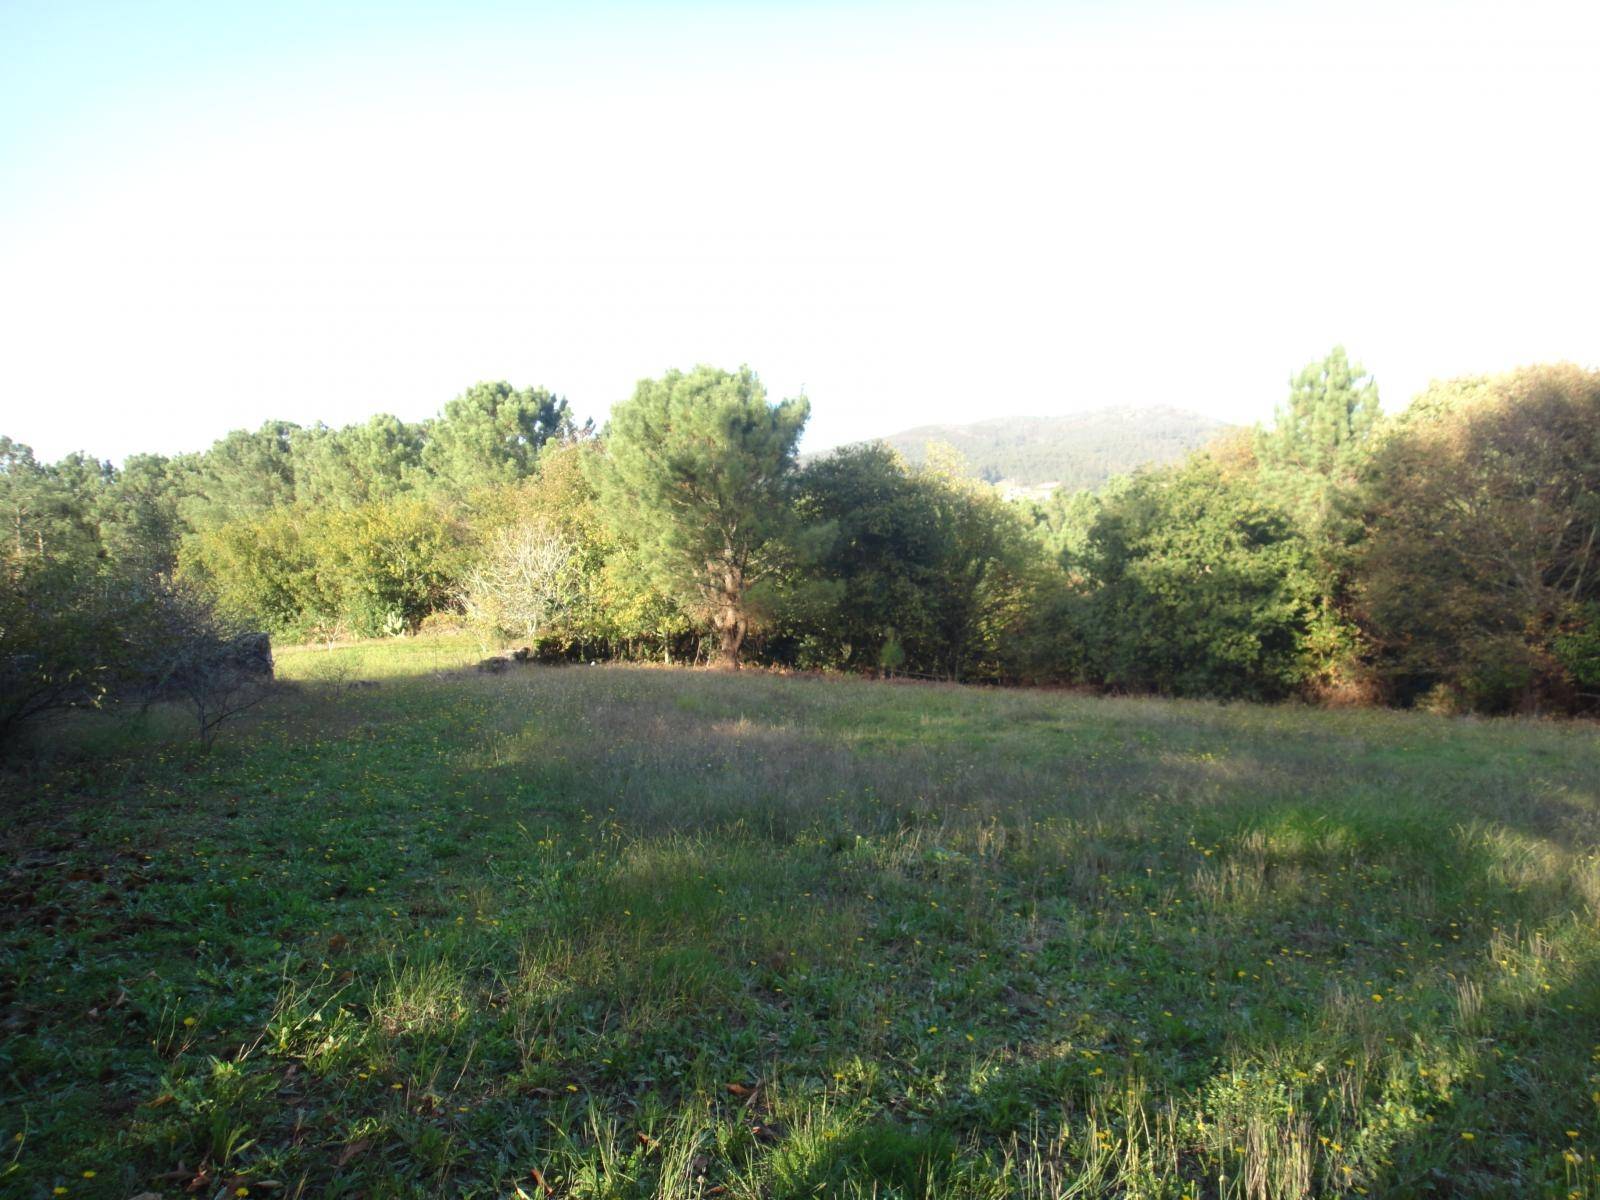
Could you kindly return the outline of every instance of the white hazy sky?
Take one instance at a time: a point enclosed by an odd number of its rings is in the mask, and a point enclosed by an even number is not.
[[[1238,422],[1267,418],[1294,369],[1341,341],[1376,374],[1391,407],[1433,378],[1558,358],[1600,362],[1600,6],[1593,3],[1078,3],[370,4],[0,0],[0,429],[43,455],[198,449],[225,431],[273,417],[344,424],[383,410],[418,419],[480,377],[549,386],[598,419],[642,377],[698,362],[755,366],[775,397],[804,390],[813,400],[812,449],[921,423],[1132,404],[1177,404]]]

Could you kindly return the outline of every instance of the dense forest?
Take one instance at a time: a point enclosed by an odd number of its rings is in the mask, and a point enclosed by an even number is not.
[[[989,482],[1024,487],[1052,485],[1073,490],[1098,488],[1112,478],[1146,466],[1160,466],[1178,460],[1227,431],[1230,426],[1199,414],[1171,407],[1130,408],[1121,407],[1053,417],[1004,417],[957,425],[924,425],[881,438],[915,467],[924,461],[929,445],[953,447],[966,462],[971,475]]]
[[[422,424],[382,416],[342,429],[275,422],[230,434],[199,455],[135,455],[118,468],[80,454],[44,465],[25,446],[0,438],[0,509],[6,528],[0,620],[0,735],[60,709],[105,703],[173,673],[174,631],[201,628],[216,646],[252,629],[294,641],[472,628],[489,648],[516,641],[542,656],[761,664],[974,681],[1068,684],[1175,695],[1397,704],[1482,713],[1593,711],[1600,686],[1600,373],[1562,364],[1435,384],[1395,415],[1381,413],[1375,382],[1339,349],[1295,376],[1271,426],[1230,432],[1177,462],[1115,477],[1097,489],[1060,490],[1043,504],[1008,503],[947,449],[914,464],[883,443],[846,447],[802,465],[795,450],[809,412],[804,398],[771,403],[754,372],[698,368],[642,382],[597,434],[550,391],[476,384]]]

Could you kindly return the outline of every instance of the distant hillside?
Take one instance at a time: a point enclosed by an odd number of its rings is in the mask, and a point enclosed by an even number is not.
[[[1098,486],[1111,476],[1141,467],[1174,461],[1231,427],[1207,416],[1173,408],[1152,408],[1110,408],[1066,416],[997,418],[968,424],[921,426],[882,438],[913,463],[922,461],[928,442],[946,442],[964,455],[976,476],[1024,492],[1048,492],[1053,484],[1073,489]]]

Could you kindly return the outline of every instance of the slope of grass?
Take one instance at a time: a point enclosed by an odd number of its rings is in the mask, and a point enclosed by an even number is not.
[[[0,919],[0,1194],[23,1196],[570,1196],[574,1197],[1600,1195],[1600,741],[1593,726],[1503,722],[621,668],[524,668],[497,678],[455,669],[477,655],[470,645],[416,641],[280,654],[291,688],[201,755],[173,729],[80,733],[10,776]]]

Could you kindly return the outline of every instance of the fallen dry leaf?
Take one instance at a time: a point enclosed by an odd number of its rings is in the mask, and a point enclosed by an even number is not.
[[[346,1145],[336,1159],[335,1165],[342,1168],[351,1160],[367,1150],[370,1144],[369,1139],[362,1139]]]

